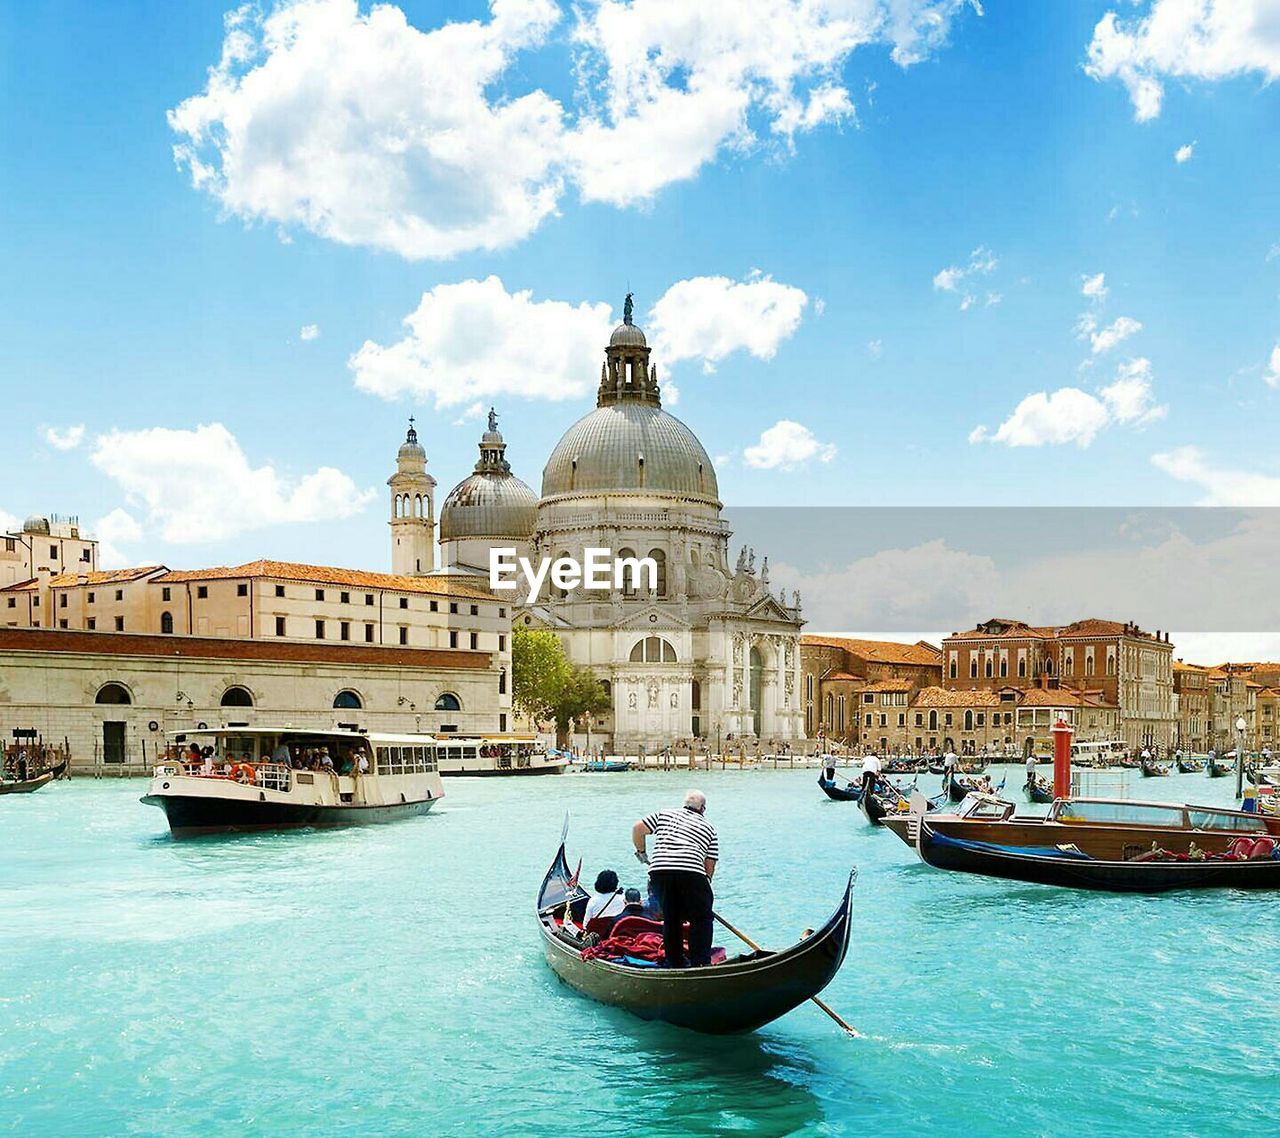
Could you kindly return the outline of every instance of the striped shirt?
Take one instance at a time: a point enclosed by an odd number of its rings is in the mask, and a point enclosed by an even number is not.
[[[718,840],[715,829],[701,814],[687,808],[660,810],[644,818],[642,823],[655,837],[654,851],[650,863],[651,870],[659,871],[666,870],[706,873],[705,860],[719,860]]]

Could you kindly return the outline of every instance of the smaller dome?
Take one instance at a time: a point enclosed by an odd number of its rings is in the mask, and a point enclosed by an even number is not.
[[[615,327],[610,339],[610,347],[626,346],[645,347],[647,343],[643,331],[636,325],[627,320]]]
[[[402,461],[408,459],[425,460],[426,456],[425,449],[419,444],[416,430],[413,425],[414,421],[412,416],[409,421],[410,425],[407,431],[405,441],[398,450],[398,459]]]
[[[457,485],[447,496],[439,515],[441,541],[468,538],[506,538],[526,540],[532,536],[537,520],[537,498],[532,489],[522,481],[509,473],[476,472]]]
[[[23,532],[29,534],[46,535],[50,535],[50,524],[47,518],[36,515],[32,515],[26,519],[23,525]]]

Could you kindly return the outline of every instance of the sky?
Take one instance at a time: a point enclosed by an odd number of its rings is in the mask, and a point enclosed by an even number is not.
[[[1010,0],[628,0],[383,4],[314,0],[235,9],[224,3],[48,2],[0,7],[0,391],[5,423],[0,523],[37,513],[73,514],[103,540],[105,564],[230,565],[259,556],[385,569],[389,560],[386,480],[411,413],[443,494],[472,468],[484,410],[496,406],[515,472],[535,487],[557,437],[592,405],[604,343],[629,290],[655,353],[667,408],[691,425],[717,463],[722,499],[731,506],[1280,505],[1275,439],[1280,358],[1280,1],[1124,0],[1039,4]]]

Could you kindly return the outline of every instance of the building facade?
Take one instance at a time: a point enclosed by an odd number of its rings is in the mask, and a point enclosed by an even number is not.
[[[52,575],[70,572],[95,572],[98,567],[98,542],[81,533],[77,518],[48,517],[33,515],[26,520],[20,530],[6,531],[0,539],[0,588],[29,579],[42,572]]]

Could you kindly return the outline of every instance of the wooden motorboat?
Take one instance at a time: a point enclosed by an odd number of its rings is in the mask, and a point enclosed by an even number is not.
[[[619,1007],[639,1017],[710,1034],[750,1032],[782,1016],[818,994],[831,982],[844,960],[850,942],[852,900],[856,871],[851,874],[842,900],[828,922],[787,950],[754,952],[706,967],[678,969],[636,966],[604,959],[584,959],[582,953],[588,942],[562,926],[566,910],[588,897],[567,863],[564,839],[537,893],[535,909],[546,960],[557,976],[575,990],[601,1003]]]
[[[951,836],[936,831],[927,815],[919,817],[915,847],[922,861],[935,868],[1044,884],[1109,891],[1152,893],[1191,888],[1222,887],[1249,889],[1280,889],[1280,857],[1274,856],[1278,842],[1269,836],[1256,839],[1236,835],[1233,844],[1248,843],[1266,851],[1241,859],[1163,856],[1148,848],[1126,859],[1095,854],[1094,836],[1086,829],[1077,835],[1077,841],[1050,846],[1016,846]]]
[[[31,793],[40,789],[55,779],[52,770],[47,770],[37,775],[23,780],[0,781],[0,795],[9,794],[20,794]]]

